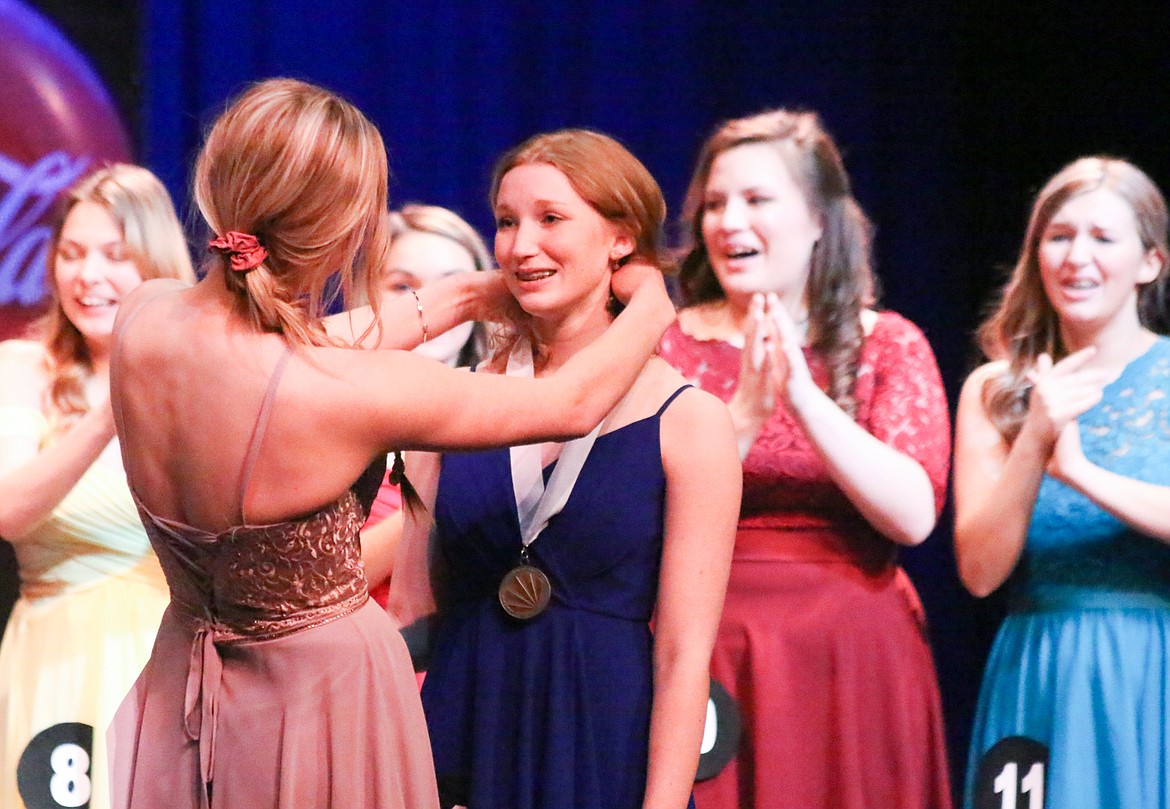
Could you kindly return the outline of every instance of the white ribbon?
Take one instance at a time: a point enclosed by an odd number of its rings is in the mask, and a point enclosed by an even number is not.
[[[587,435],[565,443],[547,486],[544,485],[540,446],[536,444],[511,447],[509,451],[514,495],[520,524],[522,544],[525,550],[547,525],[551,518],[561,511],[569,498],[589,453],[605,422],[604,420]],[[534,376],[533,360],[530,342],[521,336],[511,351],[506,370],[508,376]]]

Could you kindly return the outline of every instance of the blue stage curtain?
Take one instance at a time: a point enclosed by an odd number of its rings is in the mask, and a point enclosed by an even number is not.
[[[149,0],[145,5],[144,158],[180,200],[188,199],[189,174],[203,131],[229,98],[255,79],[284,74],[321,83],[349,97],[381,127],[391,154],[391,204],[420,201],[453,207],[491,236],[486,194],[492,163],[501,152],[533,133],[566,126],[590,126],[616,136],[641,157],[662,185],[673,217],[677,215],[695,154],[703,139],[721,120],[781,105],[816,109],[840,143],[860,201],[878,226],[876,251],[887,304],[917,322],[931,339],[952,395],[957,390],[970,353],[968,331],[985,289],[967,279],[987,274],[964,254],[959,220],[961,185],[954,167],[959,139],[957,25],[945,7],[888,0],[849,0],[827,3],[589,0],[540,3],[524,0],[434,3],[375,0],[230,0]],[[961,764],[987,636],[955,576],[946,522],[931,541],[903,556],[926,601],[950,723],[952,756]]]

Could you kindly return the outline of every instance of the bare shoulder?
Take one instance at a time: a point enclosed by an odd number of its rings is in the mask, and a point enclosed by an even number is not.
[[[661,407],[668,399],[685,386],[692,386],[679,394],[667,409],[667,413],[684,400],[707,397],[716,398],[696,387],[676,369],[660,357],[652,357],[647,363],[638,382],[645,388],[647,401],[654,403],[654,409]],[[696,395],[702,393],[702,397]]]
[[[4,382],[0,394],[0,403],[25,405],[39,408],[41,394],[48,383],[47,361],[48,355],[45,346],[38,341],[24,340],[7,340],[0,343],[0,377]]]
[[[707,487],[707,493],[740,485],[740,464],[733,424],[726,404],[716,396],[692,385],[677,394],[662,413],[659,428],[662,463],[668,480],[672,486],[682,486],[685,491],[697,484]],[[674,371],[670,376],[669,392],[664,396],[664,400],[688,382]]]
[[[664,418],[687,425],[688,429],[724,428],[731,430],[730,414],[725,403],[716,396],[697,387],[692,387],[682,392],[671,404],[664,414]]]
[[[191,285],[178,279],[164,278],[156,278],[145,281],[132,290],[123,300],[119,308],[118,316],[119,320],[132,315],[134,310],[145,302],[169,293],[177,293],[192,289]]]
[[[692,384],[680,373],[663,360],[657,357],[648,362],[645,374],[653,374],[659,402],[664,402],[682,387],[690,385],[671,401],[663,414],[664,423],[671,427],[678,427],[688,432],[707,427],[717,430],[721,429],[724,423],[730,427],[730,416],[724,403],[717,397]]]
[[[192,288],[178,279],[159,279],[145,281],[129,293],[122,301],[115,321],[114,332],[118,341],[125,343],[121,350],[125,363],[142,351],[149,353],[152,347],[167,346],[167,350],[171,352],[170,342],[186,343],[180,335],[181,326],[187,319],[178,316],[174,308],[177,298],[176,294]],[[169,304],[159,301],[160,298],[170,298]],[[129,334],[133,334],[130,339],[122,339]]]
[[[1000,360],[986,363],[978,367],[969,374],[963,385],[961,396],[961,401],[973,397],[980,398],[985,384],[990,380],[1000,376],[1007,372],[1009,365],[1007,361]]]

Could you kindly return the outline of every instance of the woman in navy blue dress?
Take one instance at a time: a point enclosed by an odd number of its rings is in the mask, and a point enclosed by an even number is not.
[[[688,803],[701,743],[708,689],[708,665],[726,585],[742,483],[727,409],[655,357],[592,439],[501,450],[412,458],[410,475],[433,505],[435,528],[430,570],[439,607],[434,646],[423,694],[442,802],[482,809],[683,809]],[[497,223],[496,258],[524,315],[479,372],[544,375],[605,332],[613,317],[608,280],[613,269],[633,259],[662,266],[658,237],[666,208],[654,179],[631,154],[609,137],[579,129],[536,136],[505,155],[496,168],[491,197]],[[391,607],[402,621],[412,619],[409,571],[392,584]],[[427,526],[414,523],[403,546],[408,558]],[[395,570],[418,570],[424,554],[416,553]]]

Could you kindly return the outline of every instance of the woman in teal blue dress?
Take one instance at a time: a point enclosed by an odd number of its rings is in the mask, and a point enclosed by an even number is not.
[[[964,386],[958,411],[955,460],[956,548],[962,581],[977,596],[1008,586],[1010,610],[990,654],[976,716],[966,786],[967,807],[1164,809],[1170,805],[1170,477],[1170,340],[1155,331],[1164,324],[1167,283],[1167,208],[1162,194],[1143,172],[1122,160],[1086,157],[1065,167],[1045,185],[1034,204],[1021,256],[996,311],[980,329],[981,345],[991,361],[974,372]]]

